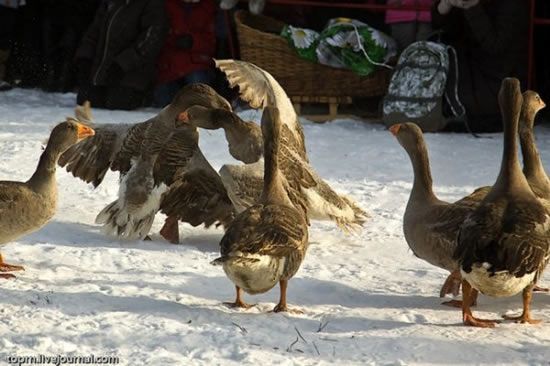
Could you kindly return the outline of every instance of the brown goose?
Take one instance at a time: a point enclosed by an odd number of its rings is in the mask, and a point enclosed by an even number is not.
[[[519,134],[523,159],[523,172],[532,190],[536,196],[545,201],[550,201],[550,182],[543,166],[538,149],[536,145],[534,133],[534,122],[536,115],[540,109],[544,108],[545,104],[536,92],[528,90],[523,93],[523,101],[519,125]],[[550,202],[545,203],[550,205]]]
[[[44,226],[55,215],[57,200],[57,189],[55,173],[58,158],[66,150],[81,139],[94,135],[94,130],[72,119],[67,119],[67,121],[59,124],[53,129],[46,147],[40,158],[36,171],[27,182],[0,181],[0,246],[37,230]],[[11,278],[16,277],[7,272],[23,270],[22,266],[6,264],[0,253],[0,278]]]
[[[72,147],[61,158],[59,163],[75,176],[98,187],[109,168],[120,173],[120,186],[118,199],[107,206],[97,215],[96,222],[103,225],[104,231],[108,234],[127,239],[145,239],[150,229],[159,208],[169,216],[161,233],[170,242],[179,242],[177,220],[186,221],[193,225],[206,224],[227,224],[233,218],[233,208],[218,175],[206,160],[198,146],[198,131],[190,126],[182,126],[178,119],[181,112],[194,105],[216,108],[231,108],[228,102],[207,85],[193,84],[183,88],[174,98],[172,102],[156,116],[147,121],[138,124],[96,125],[96,137]]]
[[[294,196],[303,200],[310,219],[335,221],[344,232],[360,229],[368,216],[358,205],[349,198],[338,194],[314,171],[307,158],[303,130],[290,100],[280,85],[269,73],[250,63],[232,60],[219,60],[215,63],[226,75],[231,86],[239,86],[241,97],[255,109],[271,105],[280,109],[282,126],[281,135],[282,142],[281,155],[284,159],[280,164],[280,168],[292,189]],[[240,212],[256,202],[261,193],[263,170],[263,165],[260,160],[262,141],[260,127],[255,123],[242,121],[236,114],[219,111],[212,111],[193,107],[187,111],[190,122],[199,127],[211,129],[223,128],[229,144],[229,150],[233,157],[248,164],[245,165],[224,165],[220,171],[222,180],[235,207]]]
[[[305,255],[308,244],[308,231],[307,224],[302,212],[295,209],[288,195],[284,176],[279,170],[279,153],[281,149],[280,141],[281,121],[277,108],[266,107],[263,113],[262,121],[265,155],[264,184],[260,201],[237,216],[226,232],[220,243],[221,249],[221,257],[212,262],[216,265],[222,265],[226,274],[236,287],[236,301],[228,305],[235,307],[251,307],[242,300],[242,290],[254,294],[266,292],[279,283],[281,292],[279,302],[274,308],[273,312],[288,311],[286,300],[287,281],[297,272]]]
[[[460,226],[468,214],[472,212],[487,193],[488,189],[484,187],[476,190],[470,195],[454,203],[439,200],[433,192],[428,153],[421,129],[414,123],[395,124],[389,129],[409,155],[413,167],[414,181],[404,215],[403,225],[404,235],[409,246],[415,255],[433,265],[451,272],[440,291],[441,298],[450,293],[455,296],[459,294],[461,279],[458,262],[452,258],[456,245],[456,237]],[[453,300],[443,304],[456,306],[461,303]]]
[[[549,213],[534,194],[520,168],[517,148],[518,122],[522,104],[522,99],[518,79],[508,78],[503,80],[499,94],[499,100],[504,126],[504,144],[501,168],[497,180],[486,197],[479,206],[464,222],[459,231],[458,244],[453,257],[460,263],[463,280],[463,298],[462,311],[464,325],[494,328],[496,321],[475,318],[470,308],[471,300],[478,292],[495,297],[512,296],[523,290],[523,312],[521,316],[504,318],[530,323],[539,323],[530,317],[530,306],[532,289],[547,263],[549,257],[550,239],[550,217]]]

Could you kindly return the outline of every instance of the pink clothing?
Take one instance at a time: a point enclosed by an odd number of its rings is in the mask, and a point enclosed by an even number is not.
[[[431,22],[431,14],[429,10],[424,11],[404,10],[387,10],[385,18],[386,23],[412,22],[416,21],[423,22]],[[433,0],[387,0],[387,4],[395,5],[393,4],[411,6],[417,5],[424,6],[430,6],[433,4]]]

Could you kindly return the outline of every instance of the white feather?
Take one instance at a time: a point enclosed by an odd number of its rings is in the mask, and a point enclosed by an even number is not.
[[[246,292],[252,294],[262,293],[267,291],[274,287],[279,281],[283,273],[286,260],[285,258],[278,258],[267,255],[251,254],[239,252],[232,252],[228,261],[224,261],[223,268],[227,276],[235,285],[240,287]],[[242,260],[242,258],[251,259],[251,261]]]
[[[536,272],[527,274],[522,277],[516,277],[507,271],[496,272],[493,276],[488,270],[493,266],[485,261],[483,264],[474,265],[470,273],[461,270],[462,277],[471,284],[470,285],[485,295],[496,297],[505,297],[512,296],[518,293],[534,281]]]

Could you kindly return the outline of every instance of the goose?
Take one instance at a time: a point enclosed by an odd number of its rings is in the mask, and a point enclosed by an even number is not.
[[[193,105],[231,109],[230,104],[210,87],[204,84],[192,84],[182,88],[170,104],[154,117],[144,122],[135,124],[114,124],[94,125],[97,134],[91,139],[75,145],[62,155],[59,164],[75,176],[97,187],[102,181],[109,168],[120,173],[119,197],[103,209],[96,217],[96,223],[103,225],[103,230],[106,234],[124,239],[146,239],[156,214],[160,210],[168,216],[160,234],[171,243],[179,243],[178,221],[182,220],[196,226],[202,224],[226,225],[233,219],[233,206],[217,173],[210,165],[198,147],[198,132],[196,128],[185,126],[178,120],[181,112]]]
[[[503,318],[531,324],[541,322],[531,318],[530,309],[532,289],[545,267],[549,258],[550,236],[550,213],[534,194],[520,168],[517,149],[518,122],[523,99],[520,90],[519,81],[514,78],[506,78],[502,82],[498,97],[504,126],[504,143],[501,167],[495,183],[483,201],[466,219],[460,228],[455,252],[453,258],[459,262],[463,281],[463,296],[462,309],[463,323],[468,326],[487,327],[494,327],[497,321],[493,320],[476,318],[470,308],[472,298],[479,292],[494,297],[512,296],[523,291],[523,313],[518,317],[505,316]]]
[[[547,208],[550,207],[550,181],[543,166],[535,140],[534,131],[534,124],[537,113],[546,106],[539,94],[531,90],[527,90],[522,94],[523,98],[523,102],[520,116],[519,129],[520,144],[523,158],[523,172],[533,192]],[[532,292],[549,292],[550,289],[535,285]]]
[[[67,121],[61,123],[54,127],[44,151],[40,157],[38,165],[33,175],[26,182],[8,181],[0,181],[0,247],[23,236],[42,228],[55,214],[57,202],[57,187],[55,174],[57,161],[62,153],[80,140],[94,135],[94,130],[80,123],[74,119],[68,117]],[[24,270],[22,266],[9,264],[4,261],[0,252],[0,278],[7,279],[16,277],[8,272]]]
[[[236,301],[226,304],[232,307],[248,308],[252,306],[242,300],[242,291],[252,294],[264,293],[279,283],[280,289],[280,298],[278,304],[274,307],[273,312],[289,311],[286,299],[287,282],[298,270],[305,255],[308,245],[308,226],[302,211],[296,209],[288,195],[284,174],[279,169],[279,154],[282,147],[280,138],[282,126],[279,111],[273,107],[265,107],[262,117],[262,128],[264,143],[264,176],[262,193],[258,202],[238,215],[230,225],[220,243],[221,256],[211,263],[215,265],[221,265],[229,279],[236,285]]]
[[[442,287],[440,293],[440,298],[450,293],[457,297],[460,290],[461,277],[458,262],[452,258],[456,244],[456,237],[461,224],[469,213],[471,213],[488,192],[486,187],[480,188],[457,202],[451,203],[438,199],[433,191],[428,153],[421,129],[415,123],[404,123],[391,126],[390,131],[409,155],[412,164],[414,175],[414,182],[404,214],[403,229],[406,241],[415,255],[433,265],[451,272]],[[451,300],[442,304],[453,306],[461,306],[461,301]]]
[[[225,73],[232,88],[238,85],[241,97],[254,108],[273,106],[279,108],[281,119],[281,150],[280,154],[283,159],[280,168],[291,187],[291,192],[295,198],[303,201],[309,219],[334,221],[345,233],[360,229],[368,217],[367,213],[349,198],[338,194],[317,174],[311,165],[307,156],[303,130],[290,100],[278,82],[266,71],[252,64],[243,61],[229,60],[216,60],[217,67]],[[190,124],[203,128],[212,129],[223,128],[229,145],[229,150],[233,157],[245,163],[244,165],[225,164],[220,170],[220,175],[237,212],[241,212],[257,201],[261,193],[263,172],[261,128],[255,123],[244,121],[230,111],[214,110],[193,106],[185,112]]]
[[[545,103],[536,92],[529,90],[523,93],[523,102],[520,116],[519,129],[519,135],[523,161],[523,172],[534,194],[544,201],[550,201],[550,182],[543,166],[538,149],[536,145],[534,133],[533,129],[535,117],[539,110],[545,107]]]

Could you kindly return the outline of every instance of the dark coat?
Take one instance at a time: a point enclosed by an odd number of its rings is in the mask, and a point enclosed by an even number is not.
[[[480,4],[466,10],[454,8],[446,15],[438,14],[436,2],[432,11],[432,18],[433,28],[444,30],[444,42],[455,47],[458,56],[459,74],[459,95],[466,108],[468,118],[472,129],[479,131],[488,131],[501,130],[500,112],[497,97],[502,79],[506,77],[516,77],[523,81],[526,79],[528,35],[528,1],[518,0],[481,0]]]
[[[76,59],[86,59],[91,60],[90,80],[92,85],[103,86],[108,86],[113,84],[109,74],[114,63],[121,70],[123,75],[117,84],[140,90],[144,90],[152,84],[156,75],[156,59],[164,41],[168,23],[163,0],[109,0],[102,3],[99,7],[93,22],[87,31],[76,54]]]

